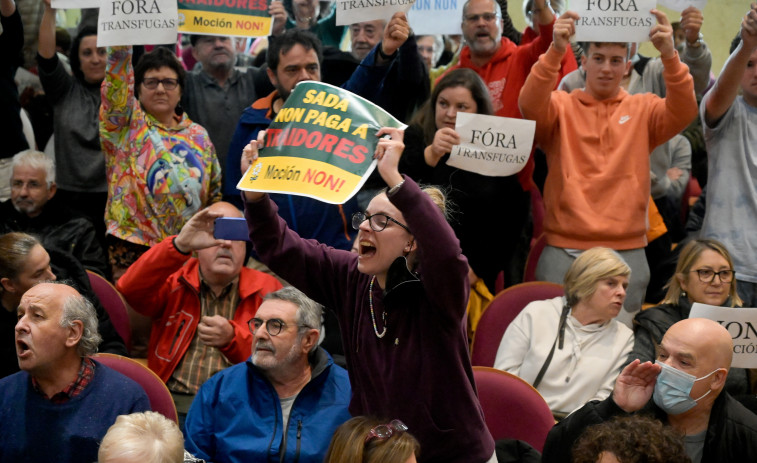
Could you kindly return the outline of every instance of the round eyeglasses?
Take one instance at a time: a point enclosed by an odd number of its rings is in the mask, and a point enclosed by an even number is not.
[[[380,232],[385,229],[390,221],[400,226],[409,233],[411,233],[408,227],[395,219],[383,213],[379,213],[371,215],[367,215],[362,212],[357,212],[352,215],[352,225],[355,230],[358,230],[363,221],[368,220],[371,229],[376,232]]]
[[[400,433],[407,432],[409,428],[401,421],[396,419],[387,424],[378,425],[371,429],[365,439],[365,443],[367,443],[373,439],[378,439],[382,440],[390,438],[395,433]]]
[[[721,283],[730,283],[734,276],[735,272],[731,269],[723,270],[716,272],[710,269],[699,269],[695,270],[691,270],[691,272],[697,272],[700,282],[707,283],[713,283],[715,276],[719,277]]]
[[[265,324],[267,333],[272,336],[277,336],[284,330],[287,325],[283,320],[274,318],[266,320],[264,320],[257,318],[253,318],[248,321],[248,327],[253,336],[261,326]],[[302,328],[309,326],[300,324],[301,325],[295,325]]]

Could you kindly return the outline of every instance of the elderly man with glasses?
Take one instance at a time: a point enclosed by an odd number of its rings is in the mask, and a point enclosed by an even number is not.
[[[266,295],[256,315],[247,322],[252,336],[252,355],[245,363],[236,365],[214,376],[201,387],[187,417],[185,433],[187,451],[208,461],[223,462],[276,461],[283,462],[322,463],[332,435],[341,424],[350,418],[348,407],[351,396],[350,383],[346,371],[335,364],[327,352],[318,346],[321,328],[322,307],[294,287],[287,287]]]

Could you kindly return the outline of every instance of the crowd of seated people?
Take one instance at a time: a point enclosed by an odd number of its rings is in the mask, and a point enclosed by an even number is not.
[[[336,3],[316,0],[271,1],[272,33],[251,57],[234,37],[191,35],[180,45],[98,47],[92,12],[84,14],[66,49],[51,0],[41,0],[32,30],[46,116],[35,106],[23,106],[15,80],[26,26],[15,0],[0,0],[0,115],[6,136],[0,150],[0,317],[3,359],[0,365],[0,460],[139,461],[463,462],[492,463],[503,457],[477,396],[468,338],[476,327],[465,311],[472,293],[483,287],[491,293],[521,282],[524,258],[538,238],[547,245],[536,258],[536,280],[563,284],[564,297],[528,303],[503,333],[493,366],[529,382],[552,411],[557,423],[545,441],[544,461],[633,461],[642,452],[656,461],[741,461],[757,453],[757,370],[731,367],[734,342],[722,325],[688,316],[694,303],[733,308],[757,306],[757,242],[751,232],[757,208],[757,3],[727,33],[736,35],[720,77],[712,79],[712,53],[700,32],[705,17],[696,7],[685,8],[675,29],[665,12],[653,9],[649,40],[659,56],[641,56],[635,43],[573,41],[579,16],[557,0],[522,0],[527,29],[514,30],[505,0],[466,0],[460,20],[462,36],[416,36],[405,14],[337,27]],[[268,128],[298,83],[310,80],[338,85],[382,107],[408,127],[377,129],[376,169],[355,197],[338,206],[295,195],[238,191],[236,183],[257,158]],[[448,165],[453,147],[462,141],[455,126],[458,112],[533,120],[536,131],[529,161],[520,173],[496,178]],[[177,411],[176,423],[153,413],[145,389],[97,360],[96,353],[135,354],[162,381]],[[708,152],[707,197],[699,230],[686,234],[687,191],[692,188],[692,147],[700,145]],[[214,238],[215,220],[224,217],[246,220],[250,243]],[[109,279],[127,312],[119,315],[90,282],[93,277]],[[133,323],[144,317],[133,339],[150,339],[140,347],[121,335],[125,317]],[[663,238],[648,243],[650,213],[663,225]]]

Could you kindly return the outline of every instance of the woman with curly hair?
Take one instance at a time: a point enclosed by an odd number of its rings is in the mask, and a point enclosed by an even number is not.
[[[664,425],[659,421],[647,416],[637,415],[618,417],[606,422],[588,428],[573,448],[573,463],[688,463],[692,462],[685,452],[683,437],[672,428]]]

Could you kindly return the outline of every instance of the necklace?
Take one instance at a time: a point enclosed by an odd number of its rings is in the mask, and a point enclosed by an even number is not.
[[[369,300],[370,310],[373,326],[374,331],[376,335],[379,339],[384,337],[386,333],[387,329],[386,318],[386,310],[382,313],[383,330],[380,334],[378,331],[374,311],[373,302],[373,298],[372,293],[374,282],[376,278],[374,274],[371,280],[369,287]]]

